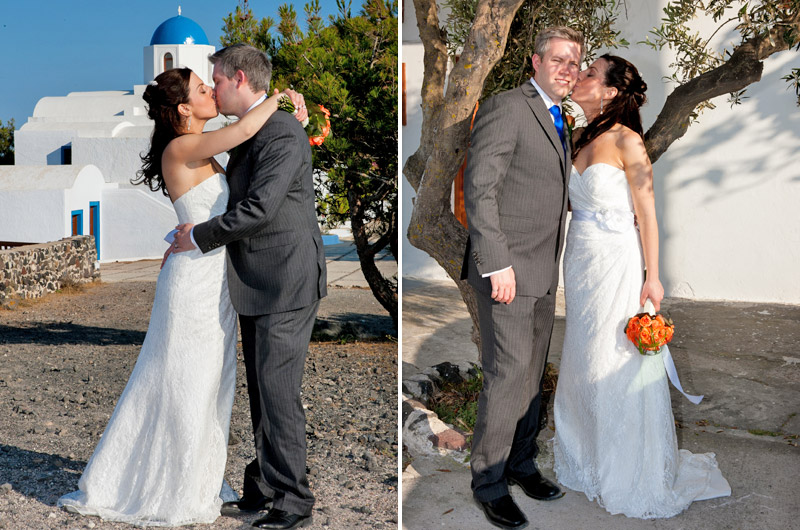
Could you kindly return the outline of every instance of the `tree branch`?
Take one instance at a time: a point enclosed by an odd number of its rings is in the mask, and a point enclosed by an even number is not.
[[[789,49],[797,43],[797,36],[800,32],[800,10],[774,27],[766,34],[750,38],[738,46],[728,60],[720,66],[698,76],[675,89],[668,97],[655,122],[645,134],[645,143],[648,154],[653,164],[668,149],[671,144],[683,136],[688,128],[693,110],[702,102],[721,95],[738,91],[761,79],[763,68],[763,60],[776,53]]]
[[[421,93],[422,107],[422,136],[418,150],[407,160],[403,172],[413,189],[417,190],[422,179],[429,146],[432,142],[435,132],[434,127],[426,126],[429,122],[435,120],[441,106],[444,94],[444,86],[448,60],[444,31],[439,26],[438,8],[436,0],[414,0],[417,23],[424,51],[423,61],[424,69]]]

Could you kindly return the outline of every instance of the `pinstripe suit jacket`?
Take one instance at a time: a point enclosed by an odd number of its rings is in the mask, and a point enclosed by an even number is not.
[[[469,229],[469,236],[462,275],[476,289],[488,295],[491,291],[491,281],[481,275],[512,266],[515,273],[517,295],[539,297],[557,289],[559,261],[564,239],[564,226],[567,209],[567,188],[571,165],[569,145],[565,154],[549,111],[535,87],[528,81],[520,87],[491,97],[480,106],[473,127],[464,182],[465,205]]]
[[[227,177],[230,193],[227,213],[194,226],[193,236],[200,249],[206,252],[227,245],[229,291],[233,305],[239,314],[258,315],[277,313],[305,307],[326,295],[326,270],[323,246],[315,212],[315,201],[310,148],[306,134],[297,120],[287,112],[277,111],[254,137],[237,148],[227,167]]]

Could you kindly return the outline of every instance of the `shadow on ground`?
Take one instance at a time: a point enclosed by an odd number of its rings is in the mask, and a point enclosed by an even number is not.
[[[46,505],[54,506],[61,494],[76,490],[79,477],[86,465],[86,461],[76,460],[58,455],[28,450],[13,446],[0,444],[0,467],[3,471],[3,478],[1,482],[10,484],[15,492],[31,497]]]
[[[61,322],[37,322],[30,325],[16,326],[0,325],[0,344],[24,344],[33,343],[49,345],[83,344],[106,345],[131,345],[140,344],[144,341],[145,333],[141,331],[91,326]]]

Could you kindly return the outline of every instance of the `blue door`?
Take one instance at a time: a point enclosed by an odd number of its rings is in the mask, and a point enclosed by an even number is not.
[[[90,202],[90,226],[89,224],[90,235],[94,235],[98,261],[100,258],[100,217],[99,202]]]
[[[71,212],[72,236],[83,235],[83,210],[75,210]]]

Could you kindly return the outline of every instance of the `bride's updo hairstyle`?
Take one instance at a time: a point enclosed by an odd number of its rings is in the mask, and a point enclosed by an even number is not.
[[[185,134],[184,118],[178,111],[178,105],[188,103],[189,97],[189,83],[192,71],[188,68],[176,68],[164,72],[156,77],[154,81],[147,85],[142,98],[147,104],[149,118],[154,121],[154,129],[151,139],[150,151],[141,157],[143,164],[141,170],[137,171],[137,179],[130,179],[133,184],[145,183],[152,191],[161,190],[165,196],[169,195],[161,174],[161,158],[166,147],[174,138]]]
[[[645,93],[648,88],[634,65],[621,57],[605,54],[600,57],[609,64],[605,75],[604,86],[617,88],[617,95],[610,100],[604,102],[602,114],[598,115],[586,128],[576,143],[572,152],[573,160],[583,147],[618,123],[626,126],[643,137],[643,131],[639,109],[646,101]]]

